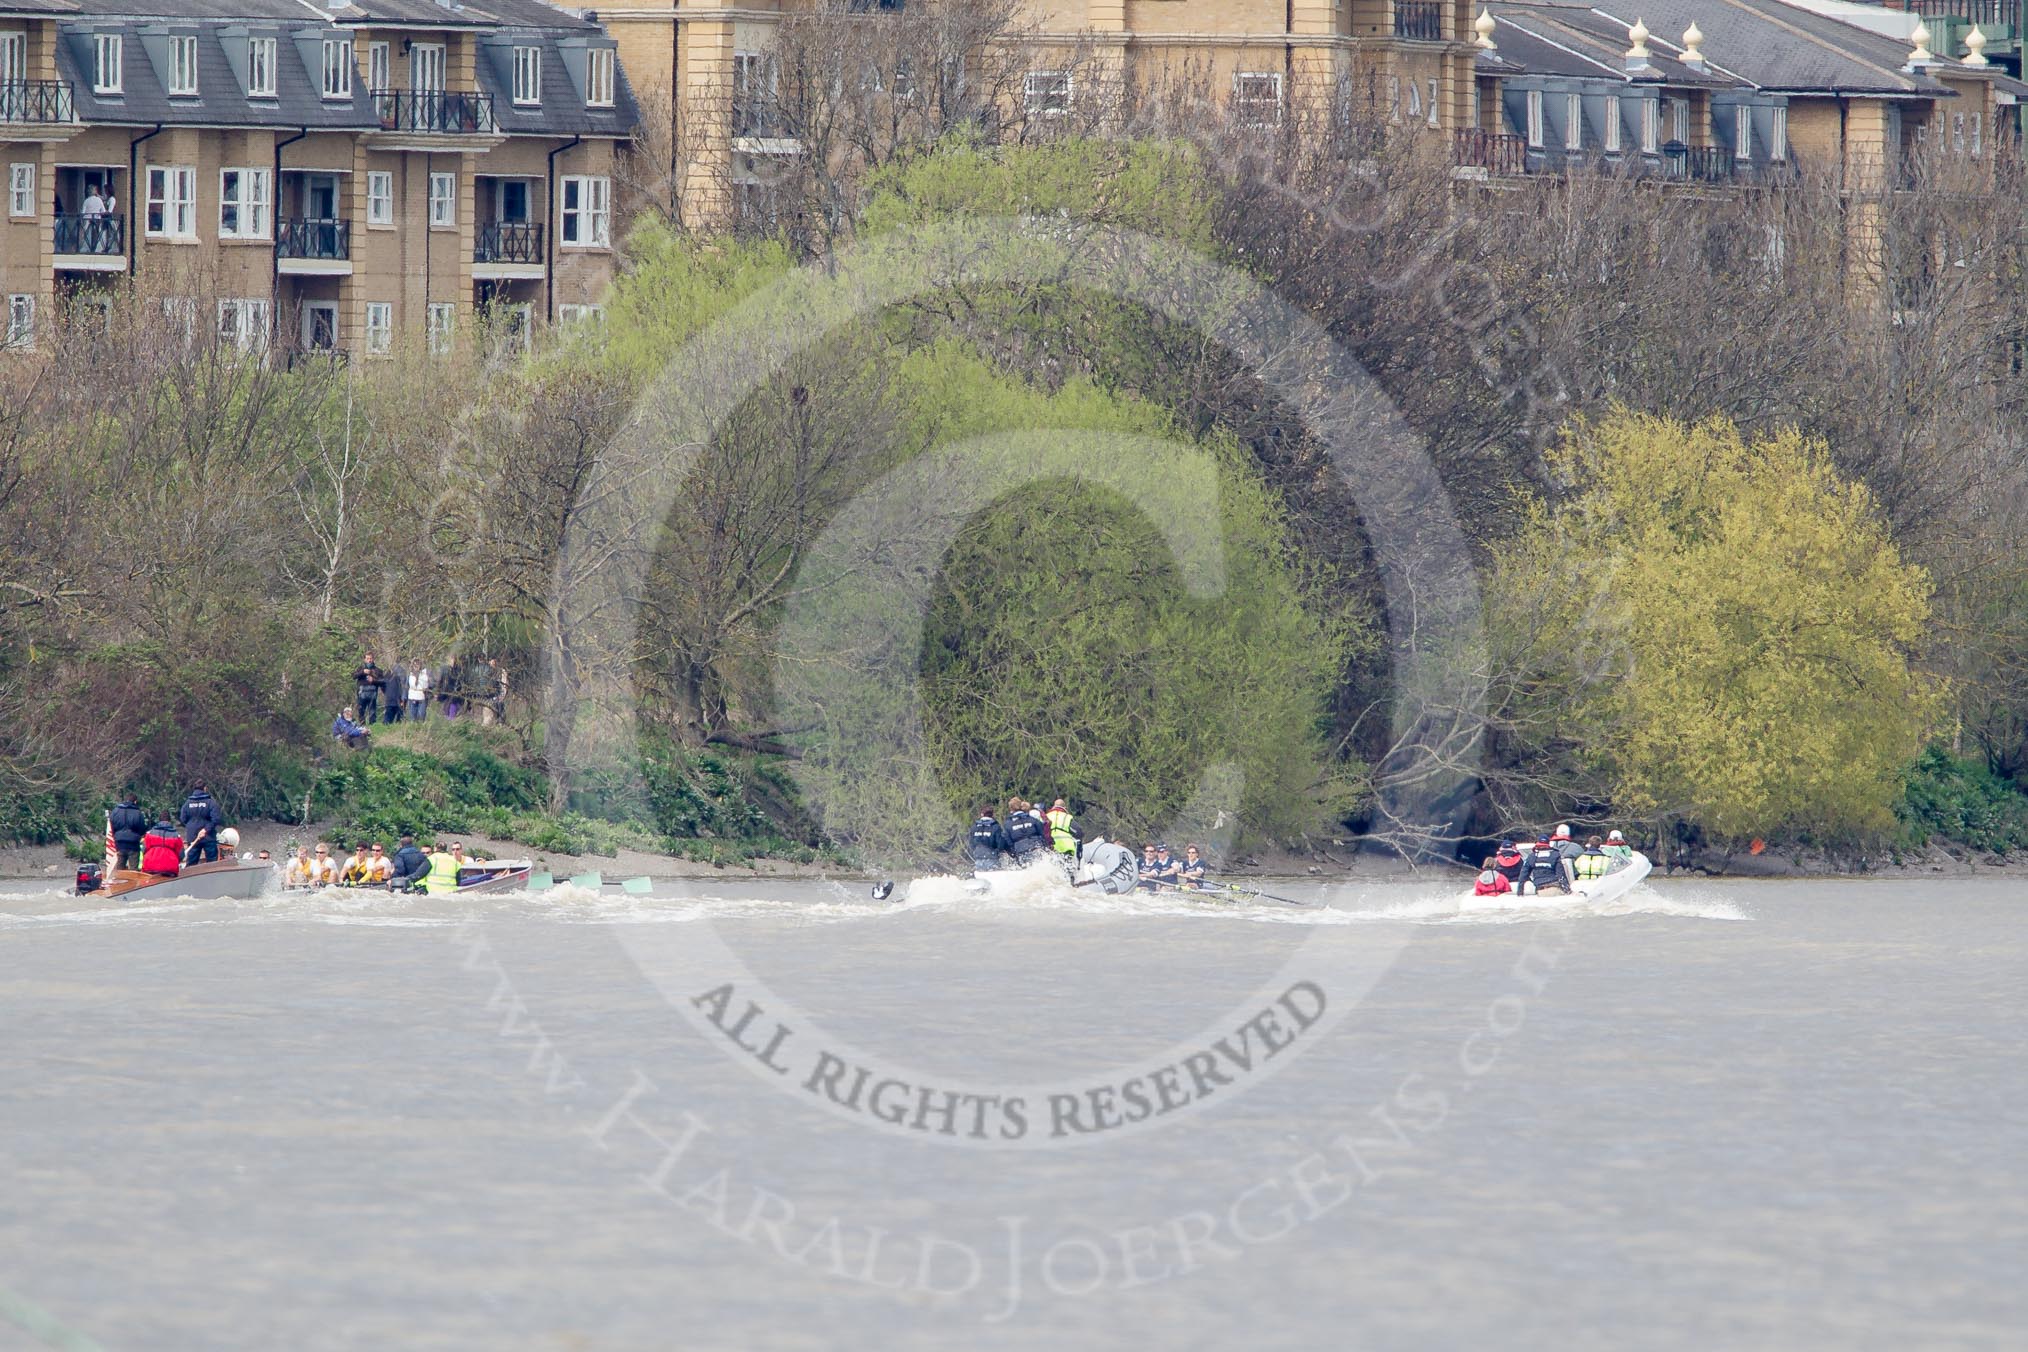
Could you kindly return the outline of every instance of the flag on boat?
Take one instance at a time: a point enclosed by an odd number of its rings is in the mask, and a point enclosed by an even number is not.
[[[106,878],[110,879],[115,869],[117,862],[117,853],[114,833],[110,820],[110,809],[106,815],[105,854],[105,862],[104,866]]]

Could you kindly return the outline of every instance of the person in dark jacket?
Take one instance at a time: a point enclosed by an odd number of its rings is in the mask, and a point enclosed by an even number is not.
[[[109,814],[109,824],[116,851],[115,869],[130,870],[139,867],[144,838],[149,828],[148,816],[138,807],[137,797],[131,792],[127,792]]]
[[[387,885],[391,891],[405,891],[423,883],[431,871],[430,859],[416,844],[413,835],[403,835],[400,839],[400,846],[393,858],[392,872]]]
[[[971,827],[968,844],[974,868],[978,871],[989,871],[999,868],[999,854],[1012,848],[1007,834],[994,815],[993,810],[989,805]]]
[[[1537,893],[1552,888],[1568,893],[1571,889],[1571,882],[1565,858],[1545,836],[1538,841],[1532,854],[1528,857],[1526,874],[1522,891]]]
[[[183,861],[186,866],[200,862],[216,862],[218,857],[218,835],[223,826],[222,813],[200,780],[193,788],[180,813],[186,847]]]
[[[384,724],[400,723],[404,715],[406,705],[407,671],[398,658],[391,658],[391,663],[386,675],[384,709],[382,720]]]
[[[1512,841],[1502,841],[1496,853],[1482,867],[1491,868],[1506,878],[1510,884],[1517,884],[1521,881],[1526,865],[1525,857]]]
[[[144,837],[141,860],[141,867],[144,872],[172,877],[177,875],[184,862],[184,842],[165,810],[155,825]]]
[[[378,705],[385,686],[385,677],[375,662],[373,653],[365,654],[363,664],[352,674],[355,681],[359,721],[369,725],[375,721]]]
[[[1036,851],[1046,851],[1049,841],[1048,827],[1030,811],[1027,803],[1017,797],[1009,800],[1009,817],[1004,829],[1008,842],[1008,848],[1018,862]]]

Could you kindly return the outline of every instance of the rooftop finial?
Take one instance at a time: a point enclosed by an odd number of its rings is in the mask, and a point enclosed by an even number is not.
[[[1920,19],[1910,36],[1913,47],[1907,64],[1909,68],[1920,67],[1935,64],[1936,60],[1929,47],[1932,36],[1926,25]]]
[[[1682,35],[1683,62],[1694,67],[1701,67],[1706,63],[1701,48],[1704,36],[1693,19]]]
[[[1490,13],[1490,9],[1483,7],[1474,23],[1474,28],[1477,35],[1476,44],[1479,48],[1489,51],[1497,50],[1493,36],[1496,26],[1496,21]]]
[[[1651,33],[1642,19],[1637,18],[1635,23],[1629,31],[1630,46],[1626,54],[1626,64],[1629,71],[1649,68],[1650,51],[1646,45]]]
[[[1990,63],[1983,53],[1988,41],[1986,37],[1978,26],[1974,25],[1963,40],[1968,53],[1961,63],[1967,66],[1983,66]]]

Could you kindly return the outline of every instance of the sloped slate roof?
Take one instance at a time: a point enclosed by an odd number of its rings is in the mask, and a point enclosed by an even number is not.
[[[125,37],[122,67],[123,93],[102,95],[93,92],[93,35],[90,27],[62,24],[57,53],[60,76],[72,83],[80,120],[89,123],[152,125],[285,127],[336,130],[377,126],[365,92],[356,81],[350,100],[326,100],[321,97],[322,70],[309,71],[290,31],[277,33],[276,98],[248,98],[226,56],[218,27],[197,28],[198,97],[170,97],[138,37],[138,26],[119,25]],[[237,14],[259,29],[269,18],[260,5],[248,3]],[[301,19],[300,5],[288,19]]]
[[[1583,4],[1496,4],[1492,11],[1500,23],[1493,36],[1505,56],[1511,39],[1516,50],[1510,57],[1532,73],[1629,80],[1624,56],[1629,44],[1628,27]],[[1742,81],[1712,69],[1699,70],[1681,62],[1672,45],[1650,37],[1650,64],[1663,83],[1676,86],[1738,87]]]
[[[578,35],[511,29],[482,37],[476,67],[479,90],[493,96],[496,123],[509,133],[627,136],[638,122],[638,111],[621,63],[615,60],[616,84],[613,108],[588,107],[569,74],[554,39]],[[540,106],[526,107],[513,104],[512,48],[516,45],[540,45],[542,50]],[[597,35],[599,30],[588,27],[585,36]]]
[[[1900,41],[1776,0],[1604,0],[1598,11],[1628,25],[1640,18],[1658,35],[1668,35],[1672,42],[1694,21],[1704,34],[1703,50],[1710,63],[1769,91],[1947,95],[1949,91],[1932,79],[1902,70],[1910,49]]]

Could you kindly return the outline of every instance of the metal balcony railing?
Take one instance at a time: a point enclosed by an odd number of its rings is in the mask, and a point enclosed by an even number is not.
[[[29,80],[0,81],[0,122],[23,123],[65,123],[76,120],[72,85],[67,81]]]
[[[1736,161],[1731,151],[1719,146],[1691,146],[1672,141],[1662,147],[1664,175],[1671,179],[1695,182],[1727,182],[1736,176]]]
[[[482,263],[539,264],[543,262],[543,225],[538,223],[516,222],[497,222],[478,227],[474,244],[474,262]]]
[[[483,94],[446,91],[415,91],[373,90],[371,94],[381,130],[426,134],[491,134],[497,131],[492,96]]]
[[[1527,148],[1524,138],[1515,135],[1495,133],[1478,128],[1456,129],[1453,139],[1453,162],[1460,166],[1482,169],[1497,175],[1517,175],[1525,173],[1527,168]]]
[[[2015,9],[2014,0],[1909,0],[1907,9],[1927,19],[1957,18],[1986,30],[1992,29],[2011,22]]]
[[[1394,0],[1394,35],[1398,38],[1416,40],[1437,41],[1442,39],[1443,3],[1439,0]]]
[[[277,221],[276,249],[278,257],[284,259],[344,261],[350,257],[350,224],[347,220],[327,218],[282,218]]]
[[[64,213],[54,217],[54,253],[61,255],[119,256],[125,253],[125,218],[117,215]]]

